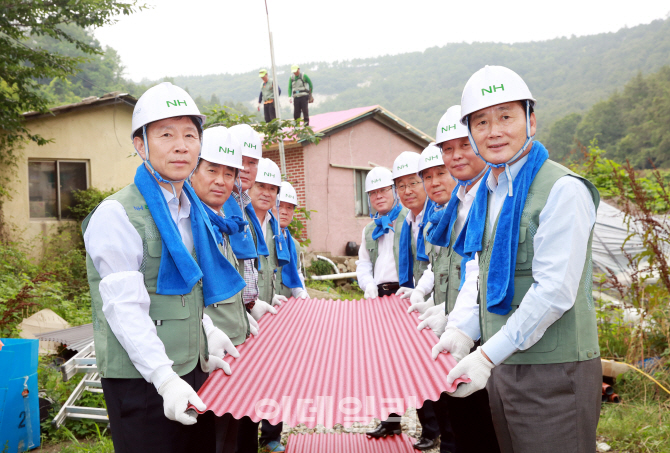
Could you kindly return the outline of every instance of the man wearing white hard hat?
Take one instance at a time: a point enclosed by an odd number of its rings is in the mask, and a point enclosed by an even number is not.
[[[279,198],[278,214],[280,227],[290,251],[291,263],[282,267],[281,271],[277,273],[277,277],[276,292],[282,296],[289,297],[301,298],[305,299],[309,297],[304,284],[304,277],[301,270],[301,266],[299,257],[300,245],[298,241],[292,237],[288,227],[293,220],[296,208],[298,205],[298,197],[294,187],[288,181],[282,181]]]
[[[461,360],[448,376],[449,383],[466,373],[471,383],[460,385],[453,396],[466,396],[486,386],[498,441],[502,452],[538,452],[557,445],[566,452],[593,452],[600,409],[601,367],[594,305],[591,293],[592,264],[591,245],[599,196],[593,184],[549,159],[545,147],[533,139],[536,130],[535,101],[522,78],[506,67],[487,66],[474,74],[465,86],[461,103],[461,121],[468,129],[472,149],[493,168],[478,189],[462,234],[453,247],[462,255],[479,262],[479,266],[468,266],[466,280],[454,310],[462,306],[471,319],[461,321],[459,328],[475,340],[481,335],[482,346]],[[460,297],[470,292],[477,297]]]
[[[273,80],[269,78],[268,73],[266,69],[261,69],[259,72],[259,76],[262,80],[261,90],[259,96],[258,107],[258,111],[260,111],[260,105],[263,103],[265,121],[269,122],[276,118],[275,102],[274,97]],[[281,95],[281,89],[278,85],[278,94]]]
[[[433,359],[437,358],[440,351],[449,349],[458,361],[469,354],[474,344],[468,335],[457,328],[460,314],[454,312],[462,278],[465,274],[461,255],[453,252],[453,246],[462,231],[476,192],[488,167],[485,162],[476,155],[470,146],[467,130],[460,122],[461,110],[459,104],[449,108],[439,121],[436,134],[436,145],[440,149],[442,159],[437,161],[443,164],[457,185],[448,202],[441,211],[440,218],[426,229],[429,248],[434,258],[436,273],[428,279],[438,282],[440,295],[444,298],[442,304],[421,316],[423,320],[419,328],[431,327],[440,338],[433,351]],[[436,406],[436,412],[444,418],[449,418],[455,435],[456,452],[495,452],[499,450],[489,408],[487,391],[483,389],[465,398],[454,398],[443,395]],[[450,327],[446,328],[448,318]]]
[[[221,253],[214,238],[209,232],[212,226],[203,206],[190,185],[186,181],[197,165],[201,147],[202,125],[205,119],[189,95],[182,89],[166,82],[150,88],[139,98],[133,113],[131,137],[138,153],[144,162],[138,167],[134,182],[101,203],[84,221],[82,227],[87,253],[87,270],[92,299],[94,335],[97,362],[110,421],[115,428],[112,437],[116,452],[149,451],[182,452],[197,444],[202,451],[214,451],[214,431],[212,413],[197,416],[186,408],[192,403],[200,412],[207,409],[196,393],[211,371],[221,368],[230,375],[230,366],[222,360],[225,351],[235,357],[239,355],[232,342],[204,313],[205,307],[233,296],[243,288],[244,282]],[[220,275],[231,276],[224,283]]]
[[[305,124],[309,126],[309,117],[308,104],[313,101],[312,95],[313,89],[313,85],[311,79],[305,74],[300,71],[299,65],[295,64],[291,68],[291,75],[289,79],[289,83],[288,90],[290,98],[289,99],[294,105],[294,120],[299,119],[302,113]]]
[[[358,283],[366,299],[392,295],[399,289],[399,244],[401,233],[408,211],[400,203],[395,189],[392,172],[382,167],[375,167],[367,174],[365,182],[365,188],[368,198],[370,216],[373,220],[363,229],[362,238],[356,270]],[[369,436],[377,438],[401,433],[400,422],[400,416],[396,414],[390,414],[389,420],[384,421],[373,430],[365,433]]]

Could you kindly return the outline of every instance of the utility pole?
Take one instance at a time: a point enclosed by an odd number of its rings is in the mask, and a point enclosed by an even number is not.
[[[266,13],[269,37],[273,83],[273,90],[276,114],[276,118],[281,121],[281,109],[278,88],[278,80],[276,76],[273,42],[273,36],[270,27],[269,14],[267,6],[267,0],[265,0]],[[284,149],[284,144],[281,138],[278,143],[280,158],[282,180],[286,180],[286,167]]]

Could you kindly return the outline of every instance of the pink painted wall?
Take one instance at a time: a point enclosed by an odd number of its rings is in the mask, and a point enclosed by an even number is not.
[[[308,234],[311,241],[309,250],[316,252],[329,252],[334,255],[344,255],[346,242],[353,241],[360,245],[362,230],[371,220],[367,217],[355,217],[355,193],[354,170],[330,167],[330,164],[369,167],[371,162],[390,169],[396,157],[403,151],[421,152],[422,148],[373,119],[369,119],[324,138],[318,145],[309,145],[304,148],[306,195],[307,209],[316,210],[308,224]]]

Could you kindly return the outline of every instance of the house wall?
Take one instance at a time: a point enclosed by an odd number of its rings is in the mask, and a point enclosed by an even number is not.
[[[35,159],[83,160],[88,162],[88,175],[89,187],[95,187],[103,190],[120,189],[132,182],[137,168],[141,161],[138,156],[128,157],[135,151],[130,139],[132,107],[126,104],[121,103],[113,105],[84,107],[70,112],[29,120],[28,125],[31,132],[54,140],[43,147],[32,143],[27,144],[23,150],[16,169],[17,174],[12,185],[12,199],[5,202],[3,208],[5,221],[13,223],[17,228],[14,239],[31,240],[35,235],[48,233],[51,228],[61,224],[60,220],[30,219],[29,200],[28,160]]]
[[[403,151],[422,152],[422,148],[373,119],[369,119],[324,138],[318,145],[307,145],[304,149],[306,196],[306,205],[308,209],[318,211],[311,214],[311,219],[308,223],[308,234],[311,242],[309,249],[315,252],[325,252],[334,255],[344,255],[347,242],[352,241],[360,245],[363,228],[371,221],[368,217],[355,217],[355,193],[354,170],[333,167],[329,164],[370,167],[369,161],[390,169],[396,157]]]

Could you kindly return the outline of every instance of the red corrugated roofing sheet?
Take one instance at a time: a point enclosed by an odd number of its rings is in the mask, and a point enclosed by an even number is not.
[[[286,453],[402,453],[410,453],[414,452],[412,440],[404,434],[391,436],[379,439],[372,439],[362,434],[347,433],[337,434],[338,433],[328,434],[321,433],[312,435],[298,434],[290,435],[288,441],[286,449]]]
[[[311,428],[319,424],[329,428],[337,424],[348,426],[355,422],[368,423],[374,418],[386,419],[389,413],[404,413],[408,407],[421,407],[426,399],[437,400],[443,391],[453,391],[459,380],[450,387],[446,382],[448,372],[457,364],[450,354],[441,354],[435,362],[431,356],[431,349],[437,339],[431,330],[417,331],[418,313],[407,314],[409,300],[387,295],[381,298],[353,301],[306,299],[291,299],[280,307],[277,315],[266,314],[260,321],[260,334],[238,347],[240,359],[227,358],[233,373],[229,377],[219,370],[212,374],[198,393],[208,408],[220,416],[228,412],[238,419],[247,415],[255,421],[267,418],[273,425],[281,421],[292,427],[302,423]]]

